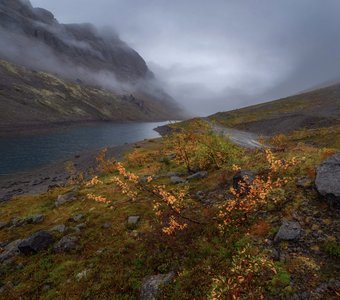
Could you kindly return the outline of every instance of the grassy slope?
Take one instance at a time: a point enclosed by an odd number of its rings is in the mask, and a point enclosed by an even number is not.
[[[62,122],[104,120],[123,121],[136,120],[140,121],[161,120],[170,119],[176,116],[177,113],[175,108],[168,104],[144,95],[124,96],[109,91],[74,83],[60,78],[54,75],[30,70],[16,65],[0,59],[0,126],[4,127],[9,126],[18,126],[22,125],[55,123]]]
[[[326,145],[329,140],[336,147],[340,147],[340,84],[289,97],[248,107],[227,112],[220,112],[209,117],[222,125],[229,127],[233,127],[250,131],[266,135],[272,135],[280,133],[293,133],[292,138],[316,143],[321,146]]]
[[[202,213],[199,218],[209,223],[203,225],[191,224],[188,230],[170,237],[163,235],[152,210],[152,196],[141,193],[135,203],[116,192],[111,181],[112,175],[102,175],[103,184],[88,188],[82,185],[76,201],[58,208],[52,208],[56,197],[67,189],[56,189],[44,195],[35,197],[21,197],[1,205],[1,221],[8,221],[13,217],[26,217],[36,213],[46,214],[46,220],[41,225],[27,225],[21,228],[0,230],[0,240],[12,240],[25,237],[39,229],[45,229],[63,223],[69,227],[68,231],[72,232],[73,223],[67,220],[73,215],[80,213],[84,214],[87,227],[78,234],[81,241],[77,249],[69,254],[55,254],[50,250],[28,257],[17,257],[14,265],[0,266],[1,285],[11,283],[12,288],[5,292],[6,299],[17,299],[21,297],[47,299],[72,299],[89,298],[112,299],[136,299],[144,276],[176,270],[176,281],[163,289],[161,299],[204,299],[210,293],[215,280],[224,276],[228,279],[233,258],[237,256],[246,244],[250,243],[253,253],[268,253],[271,242],[280,225],[282,218],[299,220],[304,230],[299,243],[289,242],[281,242],[278,246],[285,258],[280,262],[275,262],[278,273],[268,282],[260,282],[267,287],[266,296],[276,299],[291,297],[295,293],[312,292],[322,283],[339,277],[338,261],[339,257],[339,236],[336,230],[337,220],[319,198],[312,187],[300,188],[293,184],[286,189],[287,200],[277,209],[268,210],[259,222],[246,223],[236,230],[220,235],[213,220],[219,205],[223,202],[234,172],[227,168],[218,169],[210,169],[208,178],[191,182],[188,187],[193,200],[191,207],[185,213],[195,215],[197,210]],[[172,147],[160,140],[144,141],[126,157],[125,162],[129,169],[140,175],[162,175],[170,171],[185,172],[183,165],[172,160],[161,164],[159,158],[173,151]],[[276,154],[278,158],[297,157],[301,162],[292,175],[296,177],[306,176],[313,181],[315,166],[334,151],[290,142],[285,151]],[[260,171],[266,168],[263,152],[248,150],[235,159],[244,168]],[[137,228],[137,235],[126,227],[126,218],[130,215],[141,215],[141,221]],[[87,199],[87,192],[105,196],[114,203],[109,206]],[[195,198],[196,191],[205,191],[215,204],[211,205],[204,205]],[[164,184],[170,188],[174,187],[166,177],[159,177],[156,184]],[[328,299],[336,299],[335,290],[329,290],[322,296]],[[88,270],[86,278],[77,279],[77,273]],[[112,228],[102,229],[102,224],[108,221],[112,223]],[[22,263],[22,268],[16,268],[15,263]]]

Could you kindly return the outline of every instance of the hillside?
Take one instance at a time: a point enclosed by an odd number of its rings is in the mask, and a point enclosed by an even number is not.
[[[277,100],[230,111],[217,113],[209,117],[209,118],[218,122],[227,127],[233,127],[265,135],[272,135],[280,133],[286,133],[301,129],[313,129],[334,127],[340,125],[340,84],[336,84],[325,88],[319,89]]]
[[[148,121],[172,119],[179,116],[178,111],[175,104],[161,101],[154,97],[140,93],[118,93],[65,80],[57,76],[44,72],[39,72],[1,60],[0,61],[0,132],[12,131],[16,128],[28,129],[35,127],[72,122],[99,121]]]
[[[293,142],[286,145],[283,151],[274,153],[269,150],[241,148],[211,131],[206,122],[196,119],[171,136],[160,139],[143,141],[129,148],[119,165],[105,150],[98,155],[96,172],[91,179],[84,179],[81,169],[77,171],[79,160],[69,162],[72,167],[66,186],[53,186],[43,195],[18,196],[0,204],[0,297],[10,299],[138,299],[142,300],[169,299],[338,299],[340,292],[340,250],[339,213],[332,205],[339,208],[339,190],[336,182],[339,178],[339,157],[333,149],[316,147]],[[336,194],[327,195],[314,187],[322,185]],[[321,169],[316,167],[331,156]],[[321,172],[327,176],[322,180]]]

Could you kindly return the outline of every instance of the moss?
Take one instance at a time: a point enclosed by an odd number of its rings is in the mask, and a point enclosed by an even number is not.
[[[335,241],[326,241],[322,246],[322,250],[327,253],[331,256],[338,258],[340,258],[340,244]]]

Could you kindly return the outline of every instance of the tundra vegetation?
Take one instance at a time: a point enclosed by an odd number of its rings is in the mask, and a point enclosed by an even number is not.
[[[303,142],[304,134],[278,135],[265,142],[273,146],[269,149],[244,149],[233,144],[226,137],[215,134],[207,123],[197,119],[174,127],[173,133],[163,138],[141,142],[119,162],[107,156],[105,149],[98,154],[98,170],[90,179],[72,171],[71,181],[67,187],[53,189],[44,195],[18,197],[1,205],[1,220],[6,223],[16,218],[22,219],[42,213],[45,217],[42,223],[0,229],[0,241],[11,241],[24,238],[38,230],[47,230],[59,224],[67,225],[65,231],[54,234],[57,240],[68,234],[78,237],[77,246],[66,252],[57,252],[50,248],[30,256],[16,256],[9,262],[0,266],[2,296],[8,299],[30,298],[53,299],[137,299],[145,278],[151,275],[174,273],[172,280],[158,289],[159,299],[293,299],[305,296],[317,299],[337,299],[340,295],[336,280],[339,276],[339,224],[336,211],[331,211],[313,188],[316,166],[326,158],[336,153],[337,149],[329,147],[317,147]],[[283,222],[299,222],[298,237],[283,237],[281,226]],[[55,202],[59,195],[66,195],[72,192],[73,200],[55,208]],[[244,169],[248,171],[241,181],[235,180],[235,174],[241,174]]]

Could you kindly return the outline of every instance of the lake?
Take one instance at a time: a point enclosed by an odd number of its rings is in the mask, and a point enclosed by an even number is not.
[[[152,123],[105,123],[95,124],[78,127],[63,128],[59,130],[46,133],[13,137],[0,137],[0,175],[6,175],[15,173],[28,171],[60,160],[67,159],[78,153],[83,151],[92,150],[115,146],[161,136],[153,128],[167,124],[169,122],[154,122]]]

